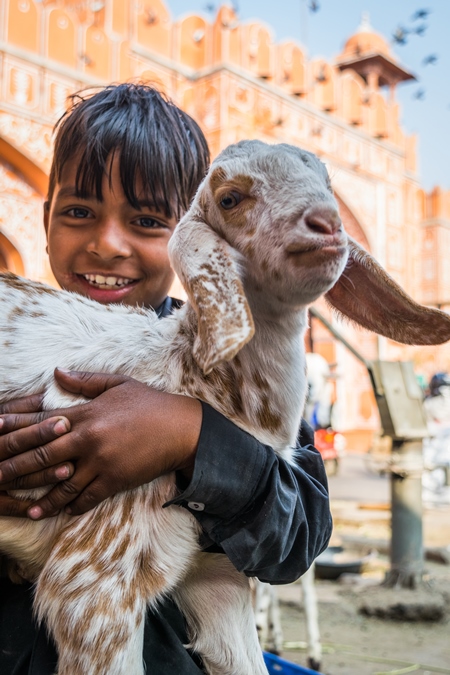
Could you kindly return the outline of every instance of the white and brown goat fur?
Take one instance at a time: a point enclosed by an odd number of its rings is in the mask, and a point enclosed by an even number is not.
[[[169,317],[159,321],[152,311],[116,306],[102,306],[88,299],[5,274],[0,279],[0,401],[44,390],[47,410],[77,403],[81,400],[62,393],[54,383],[54,368],[123,373],[158,389],[200,398],[289,460],[299,425],[306,385],[302,336],[307,324],[307,306],[325,293],[342,314],[380,333],[407,342],[437,343],[450,339],[450,319],[441,312],[422,308],[409,299],[369,256],[345,236],[325,167],[314,155],[288,145],[269,146],[257,141],[247,141],[228,148],[214,161],[189,210],[178,225],[170,243],[171,260],[188,293],[189,303]],[[36,612],[45,620],[59,651],[58,675],[143,675],[142,649],[145,609],[170,592],[186,618],[191,646],[200,653],[209,675],[261,675],[266,672],[255,629],[248,578],[236,570],[224,555],[201,553],[198,544],[199,525],[185,508],[161,506],[175,495],[174,475],[167,475],[139,488],[114,496],[79,518],[62,514],[39,522],[0,517],[0,550],[15,560],[23,577],[36,580]]]

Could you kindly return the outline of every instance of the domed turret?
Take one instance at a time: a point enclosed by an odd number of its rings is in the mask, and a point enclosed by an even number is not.
[[[401,81],[416,79],[414,75],[399,64],[397,59],[393,54],[387,41],[371,27],[368,14],[364,13],[358,31],[346,41],[343,51],[336,60],[336,64],[341,71],[350,68],[357,72],[372,89],[387,85],[392,88]]]
[[[385,39],[379,34],[375,32],[370,24],[368,13],[364,13],[362,17],[361,23],[357,30],[357,32],[346,41],[343,51],[339,58],[340,59],[358,56],[359,57],[368,54],[382,54],[393,60],[396,60],[391,53],[390,47]]]

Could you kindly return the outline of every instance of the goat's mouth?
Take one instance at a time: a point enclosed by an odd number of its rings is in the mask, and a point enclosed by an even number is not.
[[[290,244],[285,250],[288,256],[291,257],[304,256],[314,254],[318,254],[322,256],[336,257],[340,257],[347,252],[347,246],[339,243],[333,244],[306,246],[303,244]]]

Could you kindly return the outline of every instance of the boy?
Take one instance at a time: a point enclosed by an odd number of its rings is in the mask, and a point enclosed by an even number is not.
[[[224,552],[238,569],[271,583],[288,583],[302,574],[327,544],[331,529],[326,480],[320,456],[312,447],[299,449],[298,466],[293,467],[206,405],[190,398],[155,391],[127,377],[57,371],[55,376],[63,389],[91,398],[89,403],[64,410],[39,412],[40,396],[32,396],[0,407],[0,490],[0,514],[43,519],[63,508],[79,515],[113,494],[145,483],[169,471],[176,471],[179,493],[176,503],[195,515],[203,529],[202,548]],[[194,121],[149,86],[124,84],[105,88],[89,98],[78,97],[57,126],[55,150],[44,217],[51,267],[60,286],[104,303],[118,302],[154,307],[160,316],[166,316],[177,303],[166,296],[173,278],[167,255],[167,244],[179,217],[187,209],[210,160],[205,139]],[[15,586],[3,577],[0,598],[0,673],[44,675],[54,672],[56,657],[41,628],[39,633],[31,619],[31,595],[29,587]],[[153,675],[192,675],[202,673],[200,662],[182,646],[187,642],[182,617],[169,599],[157,614],[148,612],[143,657]],[[34,504],[16,501],[3,492],[14,487],[34,487],[54,483],[56,487]],[[313,441],[305,426],[301,441]]]

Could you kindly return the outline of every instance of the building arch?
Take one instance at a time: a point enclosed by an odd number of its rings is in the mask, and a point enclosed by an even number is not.
[[[47,196],[48,186],[48,177],[43,170],[36,165],[32,160],[27,157],[4,137],[0,136],[0,160],[4,160],[23,176],[28,183],[44,198]]]
[[[0,138],[0,222],[0,268],[31,278],[44,280],[51,277],[47,272],[45,260],[45,235],[42,223],[42,212],[43,198],[47,191],[47,179],[44,173],[5,139]],[[45,180],[36,180],[40,172]]]
[[[20,253],[12,243],[0,230],[0,271],[7,270],[16,274],[23,276],[25,272],[24,264]]]
[[[351,210],[341,197],[335,191],[334,195],[338,203],[340,215],[346,231],[348,235],[349,235],[359,243],[363,248],[369,252],[371,252],[371,246],[362,226]]]

